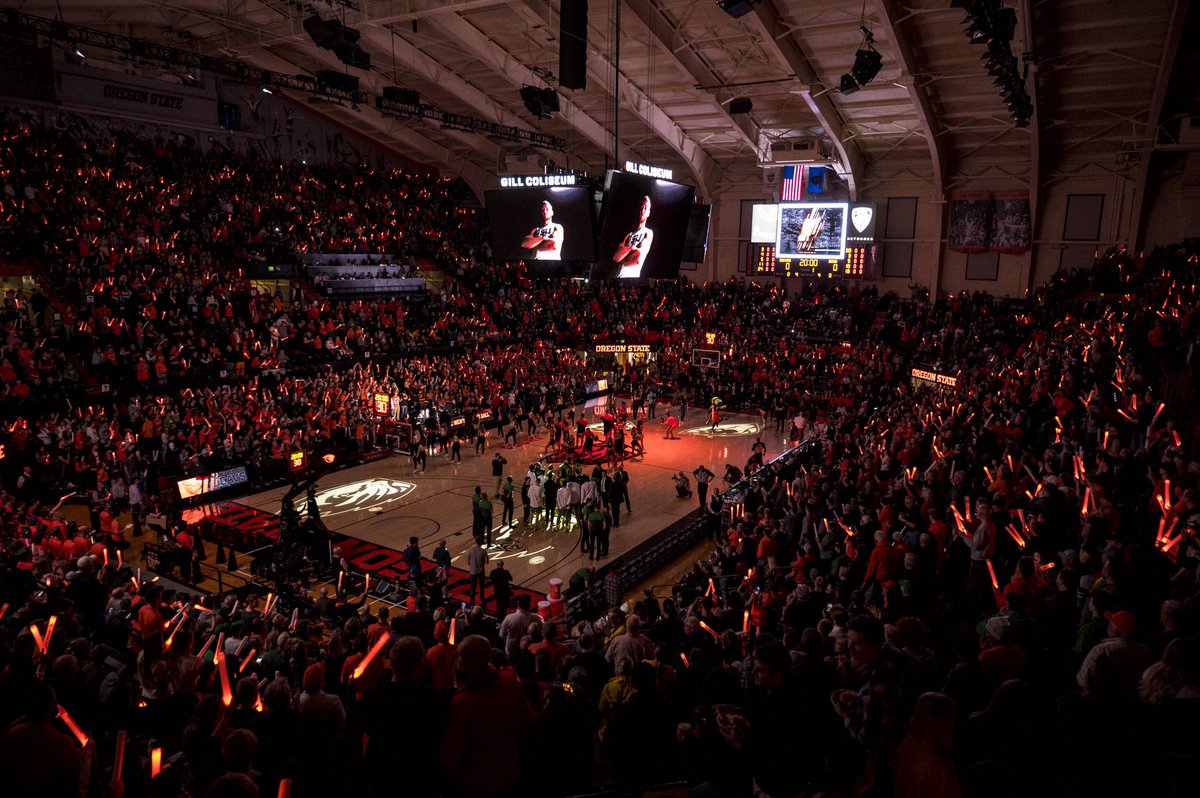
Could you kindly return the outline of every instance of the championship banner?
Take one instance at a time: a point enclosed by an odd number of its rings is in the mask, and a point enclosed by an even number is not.
[[[1012,254],[1020,254],[1029,250],[1031,239],[1031,219],[1029,195],[1027,191],[1017,190],[1013,191],[996,192],[993,199],[990,240],[992,249],[997,252]]]
[[[955,251],[967,253],[981,252],[986,250],[988,245],[989,223],[991,205],[989,192],[984,191],[954,193],[951,197],[948,240],[949,248]]]

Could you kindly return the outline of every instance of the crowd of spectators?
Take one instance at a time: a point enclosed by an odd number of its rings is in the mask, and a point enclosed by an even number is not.
[[[47,130],[12,112],[4,118],[4,240],[45,263],[64,302],[6,297],[5,385],[67,379],[76,359],[111,387],[104,399],[61,409],[6,402],[0,522],[0,714],[8,791],[15,795],[272,795],[286,779],[294,795],[563,795],[682,781],[696,798],[800,795],[923,796],[1192,794],[1198,766],[1200,527],[1189,353],[1200,295],[1187,250],[1143,260],[1112,252],[1085,275],[1059,275],[1025,301],[1009,303],[980,294],[902,300],[870,291],[790,293],[741,283],[637,287],[534,283],[501,266],[482,273],[461,210],[441,203],[436,180],[322,167],[251,169],[231,153],[133,138],[104,142],[81,126]],[[701,509],[715,549],[673,588],[566,628],[533,615],[524,594],[502,619],[419,592],[396,612],[343,593],[292,602],[260,593],[204,599],[164,590],[123,559],[122,512],[154,502],[161,478],[247,461],[268,472],[296,447],[368,446],[376,391],[436,437],[451,413],[487,407],[511,419],[573,401],[608,363],[579,352],[606,340],[646,341],[656,357],[616,371],[637,404],[670,403],[665,420],[712,401],[755,411],[793,442],[812,441],[819,457],[780,480],[758,479],[731,510],[714,494]],[[451,280],[421,309],[388,301],[286,301],[256,292],[239,268],[286,251],[439,252]],[[91,524],[66,521],[59,499],[90,493]],[[956,377],[955,387],[914,388],[913,365]],[[692,348],[720,350],[720,371],[691,365]],[[204,364],[215,370],[201,385],[183,379]],[[119,739],[124,741],[120,780],[112,772]]]

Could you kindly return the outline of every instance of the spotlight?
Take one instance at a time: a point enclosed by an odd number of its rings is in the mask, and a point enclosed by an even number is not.
[[[840,92],[844,95],[852,94],[858,91],[860,87],[854,77],[850,74],[843,74],[841,77],[839,87]]]
[[[78,46],[73,46],[73,55],[82,61],[86,59],[86,56],[81,50]]]
[[[882,62],[882,55],[873,49],[856,50],[855,62],[850,73],[860,86],[865,85],[873,80],[881,70]]]
[[[557,92],[550,88],[541,88],[526,85],[520,89],[520,95],[526,108],[535,116],[539,118],[548,117],[559,111],[559,100]]]
[[[266,94],[273,94],[273,92],[269,86],[265,85],[261,86],[261,92],[262,92]]]

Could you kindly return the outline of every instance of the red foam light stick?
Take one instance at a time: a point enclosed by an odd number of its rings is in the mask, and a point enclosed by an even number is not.
[[[52,636],[54,632],[57,622],[57,615],[51,615],[49,619],[42,647],[42,654],[48,654]]]
[[[992,563],[989,558],[986,562],[987,566],[990,576],[993,587],[997,591],[999,588],[998,580]]]
[[[151,751],[151,775],[152,779],[157,777],[161,773],[162,759],[162,748],[153,748]]]
[[[750,622],[750,614],[749,610],[744,610],[742,634],[748,634]]]
[[[126,741],[126,730],[119,730],[116,735],[114,761],[112,771],[112,783],[117,783],[122,780],[123,766]]]
[[[238,669],[239,676],[246,668],[253,659],[257,650],[253,648],[248,653],[242,661]]]
[[[680,658],[685,667],[690,668],[690,662],[686,654],[680,651]]]
[[[291,798],[292,784],[292,780],[286,778],[280,780],[277,798]]]
[[[1165,406],[1165,402],[1159,402],[1155,412],[1150,423],[1151,429],[1157,421],[1159,417]]]
[[[202,659],[216,640],[216,635],[209,635],[201,649],[197,655],[198,659]]]
[[[298,623],[299,615],[299,608],[294,608],[289,627],[289,631],[294,631]]]
[[[699,623],[702,629],[709,633],[715,639],[719,639],[719,634],[702,620]]]
[[[448,641],[449,645],[456,645],[456,618],[452,617],[450,621]]]
[[[1013,526],[1009,525],[1006,530],[1016,543],[1021,550],[1026,547],[1026,543],[1022,537],[1018,534]]]
[[[222,693],[222,702],[227,707],[231,706],[233,699],[232,689],[226,661],[226,657],[222,651],[218,651],[215,656]]]
[[[89,742],[89,737],[62,706],[58,705],[58,716],[64,723],[75,737],[82,747],[86,747]]]
[[[708,588],[706,592],[706,596],[715,594],[716,590],[713,578],[710,577],[708,581]]]
[[[353,671],[353,678],[357,680],[363,675],[374,660],[390,640],[390,632],[385,631],[371,648],[363,659]]]
[[[344,574],[346,572],[342,571],[338,574],[337,592],[341,594]]]
[[[37,627],[31,624],[29,628],[31,633],[40,652],[44,653],[45,649],[45,641]]]

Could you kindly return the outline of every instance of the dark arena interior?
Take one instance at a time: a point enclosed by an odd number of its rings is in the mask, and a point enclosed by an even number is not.
[[[0,30],[0,747],[4,798],[883,798],[1200,796],[1200,50],[1200,9],[1182,0],[31,0],[3,0]]]

